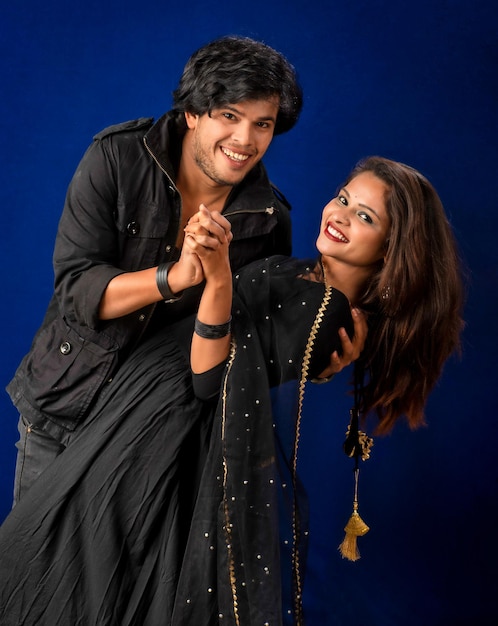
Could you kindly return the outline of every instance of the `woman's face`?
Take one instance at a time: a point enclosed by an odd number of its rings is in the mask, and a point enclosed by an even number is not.
[[[390,228],[390,221],[385,202],[388,186],[371,172],[362,172],[341,189],[338,195],[328,203],[323,210],[320,231],[316,244],[318,251],[323,255],[347,265],[365,269],[372,268],[385,256],[386,242]]]

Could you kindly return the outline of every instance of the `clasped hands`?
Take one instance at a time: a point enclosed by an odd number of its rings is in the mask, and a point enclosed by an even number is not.
[[[228,248],[233,236],[230,222],[217,211],[209,211],[205,205],[201,204],[198,212],[190,218],[184,230],[184,242],[180,258],[179,264],[189,279],[191,285],[199,284],[203,280],[231,280],[231,273],[229,261]]]

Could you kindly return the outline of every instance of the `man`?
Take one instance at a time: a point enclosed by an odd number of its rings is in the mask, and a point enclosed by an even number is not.
[[[233,271],[255,259],[272,254],[291,254],[291,233],[289,206],[269,181],[261,160],[274,136],[293,128],[302,108],[302,94],[294,69],[281,54],[261,43],[242,37],[224,37],[197,50],[187,63],[173,98],[173,109],[157,121],[144,118],[110,127],[96,135],[77,169],[69,187],[54,250],[55,290],[42,325],[7,389],[21,416],[14,498],[15,503],[59,453],[64,450],[126,357],[159,327],[195,312],[199,294],[176,261],[180,258],[184,227],[201,203],[221,212],[231,223],[230,259]],[[365,323],[360,319],[354,344],[343,336],[343,358],[332,355],[330,372],[338,371],[358,355],[365,336]]]

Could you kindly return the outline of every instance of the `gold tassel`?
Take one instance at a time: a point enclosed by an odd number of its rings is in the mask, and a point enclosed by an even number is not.
[[[358,501],[357,497],[358,489],[358,479],[359,469],[355,467],[355,495],[353,505],[353,512],[349,520],[344,529],[346,534],[343,541],[338,548],[343,558],[353,561],[357,561],[360,557],[360,553],[357,544],[357,537],[365,535],[369,530],[368,525],[363,521],[358,512]]]

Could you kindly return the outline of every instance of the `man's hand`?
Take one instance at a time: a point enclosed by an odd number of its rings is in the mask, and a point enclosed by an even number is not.
[[[191,217],[185,228],[185,236],[179,261],[172,267],[169,273],[170,286],[180,291],[186,288],[199,284],[207,277],[206,273],[222,267],[225,260],[228,262],[227,248],[233,237],[230,222],[218,212],[211,212],[201,203],[198,213]]]
[[[230,222],[217,211],[210,212],[205,206],[201,204],[198,212],[189,221],[185,229],[185,239],[184,248],[188,248],[190,252],[196,254],[201,264],[205,280],[215,279],[226,280],[231,278],[228,253],[228,247],[233,237]]]
[[[185,236],[191,237],[194,236],[196,242],[206,248],[216,249],[219,244],[230,243],[233,237],[231,230],[231,225],[229,221],[217,211],[210,212],[204,204],[201,204],[198,212],[190,218],[185,228]]]

